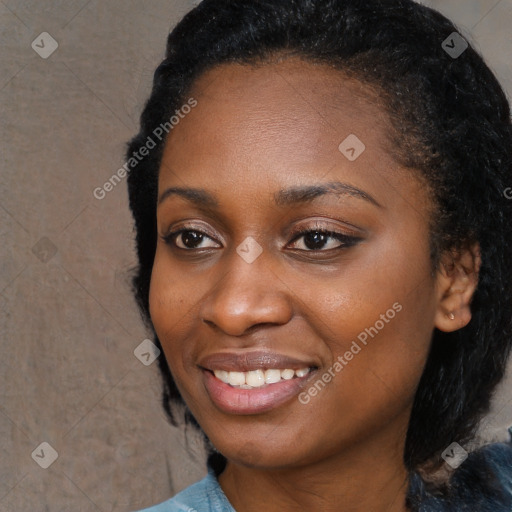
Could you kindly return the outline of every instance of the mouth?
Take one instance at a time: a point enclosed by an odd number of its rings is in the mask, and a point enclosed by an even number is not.
[[[252,352],[250,353],[218,353],[203,359],[200,365],[206,390],[214,405],[225,413],[242,415],[259,414],[273,410],[291,400],[301,391],[318,368],[315,364],[268,352]]]
[[[269,369],[265,370],[259,369],[245,372],[218,370],[212,371],[216,378],[233,387],[241,389],[251,389],[260,388],[275,384],[284,380],[288,380],[305,377],[313,368],[306,367],[295,370],[291,369]]]

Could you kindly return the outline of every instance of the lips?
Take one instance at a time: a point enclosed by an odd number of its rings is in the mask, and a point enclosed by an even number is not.
[[[199,362],[199,366],[210,371],[221,370],[229,372],[246,372],[259,369],[265,370],[270,369],[287,369],[298,370],[304,368],[309,368],[316,367],[315,363],[309,360],[295,358],[273,352],[263,351],[246,351],[244,352],[220,352],[209,355],[203,358]]]
[[[237,352],[220,352],[201,359],[199,365],[203,371],[203,379],[205,387],[214,405],[223,412],[242,415],[263,413],[279,407],[290,400],[298,394],[317,368],[314,362],[265,351]],[[256,375],[268,375],[276,377],[259,383],[253,380],[247,379]],[[276,379],[278,373],[280,373],[280,379]],[[253,383],[254,387],[247,383]]]

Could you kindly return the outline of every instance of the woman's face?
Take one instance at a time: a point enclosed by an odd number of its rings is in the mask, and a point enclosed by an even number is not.
[[[390,155],[387,117],[368,88],[325,66],[292,59],[256,68],[228,63],[205,73],[195,84],[190,94],[198,103],[169,133],[159,177],[158,242],[150,289],[150,313],[176,383],[189,408],[217,449],[232,461],[262,468],[292,467],[318,462],[364,445],[369,439],[388,442],[400,457],[414,395],[426,360],[439,299],[431,268],[428,238],[429,204],[427,191],[413,172],[400,167]],[[168,233],[180,230],[185,232],[164,240]]]

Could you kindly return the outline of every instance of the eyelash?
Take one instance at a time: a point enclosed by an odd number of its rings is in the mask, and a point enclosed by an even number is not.
[[[298,230],[291,234],[292,238],[290,242],[294,242],[309,234],[315,233],[332,238],[342,243],[337,247],[325,250],[326,249],[296,249],[303,252],[327,252],[335,250],[343,250],[356,244],[362,238],[322,228],[321,226],[314,226],[305,230]],[[174,249],[189,252],[196,250],[201,250],[201,248],[190,248],[186,249],[176,246],[175,240],[181,233],[188,232],[200,234],[212,239],[208,234],[191,226],[184,226],[178,230],[170,232],[162,238],[166,244],[170,245]],[[202,248],[205,249],[212,249],[210,248]]]

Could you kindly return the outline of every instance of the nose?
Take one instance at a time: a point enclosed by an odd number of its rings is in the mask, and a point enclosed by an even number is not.
[[[210,326],[221,330],[226,334],[233,336],[241,336],[259,327],[273,325],[284,325],[291,319],[293,311],[289,289],[278,276],[275,268],[271,268],[271,254],[265,251],[252,263],[248,263],[234,250],[228,257],[226,269],[222,278],[212,286],[211,293],[207,293],[199,312],[203,321]]]

